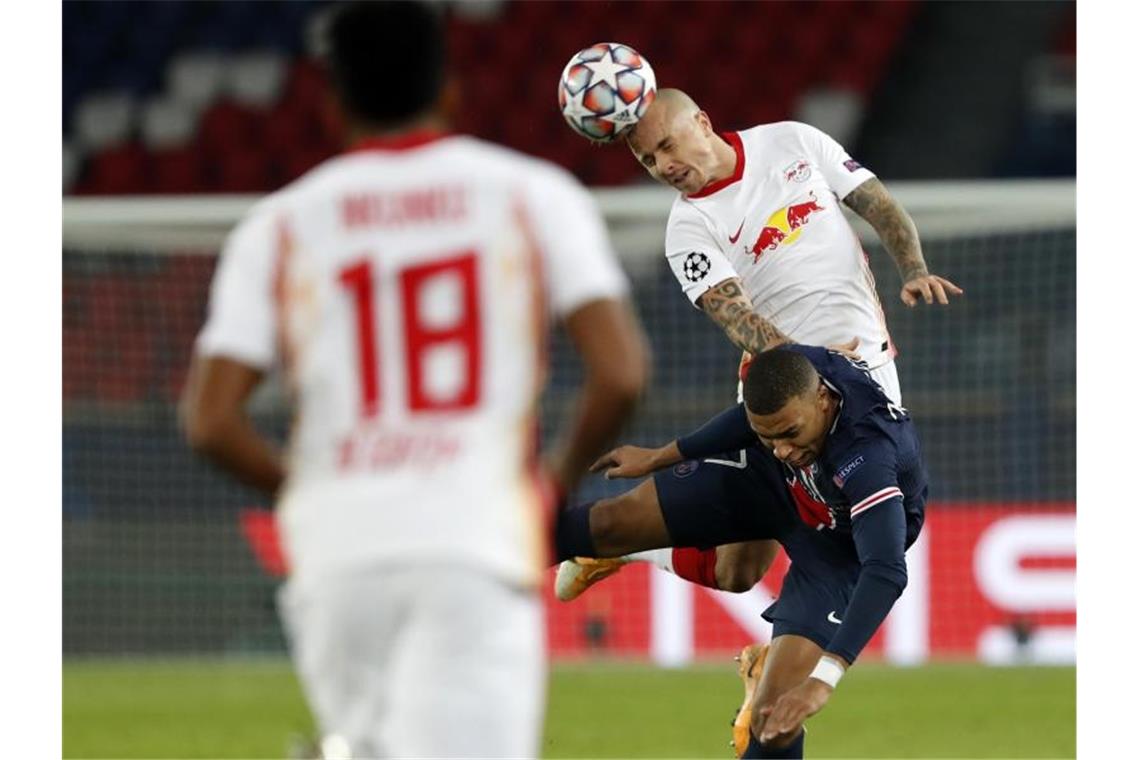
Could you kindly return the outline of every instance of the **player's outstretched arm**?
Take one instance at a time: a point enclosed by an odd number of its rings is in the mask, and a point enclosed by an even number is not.
[[[246,400],[262,379],[263,373],[259,370],[228,358],[195,356],[192,362],[188,381],[180,410],[185,436],[191,447],[246,483],[271,495],[277,491],[286,476],[279,450],[255,430],[244,410]]]
[[[590,465],[614,439],[631,414],[648,380],[649,352],[642,330],[628,304],[611,298],[591,302],[571,313],[565,320],[567,333],[582,359],[585,369],[585,379],[578,399],[576,416],[569,433],[549,461],[552,474],[562,489],[571,490]]]
[[[854,189],[843,199],[844,203],[873,227],[896,264],[903,283],[899,298],[913,308],[921,297],[928,305],[936,300],[941,304],[948,304],[948,295],[960,295],[964,291],[947,279],[929,273],[922,251],[916,226],[908,213],[877,178],[871,178]]]
[[[684,458],[677,447],[677,442],[673,441],[659,448],[648,448],[629,445],[623,445],[604,454],[591,465],[590,472],[596,473],[603,472],[606,479],[643,477],[665,467],[681,462]]]
[[[695,430],[657,448],[647,448],[628,445],[609,451],[591,465],[590,472],[604,472],[607,479],[618,478],[638,478],[688,459],[700,459],[756,445],[758,441],[756,435],[749,425],[743,404],[738,403],[719,413]]]
[[[755,354],[782,344],[791,342],[790,338],[778,330],[774,324],[755,313],[751,302],[745,293],[742,281],[736,277],[731,277],[709,289],[698,298],[697,305],[722,328],[733,343],[744,351]]]

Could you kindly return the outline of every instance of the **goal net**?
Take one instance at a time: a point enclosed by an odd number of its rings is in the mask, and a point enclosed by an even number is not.
[[[891,188],[916,219],[930,267],[966,289],[950,307],[908,309],[898,300],[899,275],[873,233],[858,220],[898,356],[903,401],[917,420],[931,478],[927,528],[909,555],[910,585],[870,650],[897,663],[934,658],[973,658],[991,662],[1072,662],[1075,658],[1075,187],[1065,180],[894,184]],[[63,295],[63,630],[65,654],[222,654],[284,651],[273,598],[283,573],[267,502],[197,459],[182,442],[175,410],[221,240],[255,199],[246,197],[67,199],[64,204]],[[654,352],[653,388],[623,441],[658,445],[699,424],[734,400],[737,352],[708,319],[689,305],[664,262],[662,236],[673,193],[657,187],[597,191]],[[785,565],[781,560],[761,585],[744,595],[699,589],[641,565],[632,565],[569,605],[548,599],[548,630],[553,657],[650,658],[667,665],[726,654],[771,633],[759,613],[777,590]],[[580,369],[565,341],[557,337],[552,348],[552,377],[544,401],[544,428],[550,435],[565,417]],[[273,436],[283,436],[287,419],[280,391],[271,381],[252,401],[255,422]],[[578,494],[583,499],[614,493],[630,485],[591,479]]]

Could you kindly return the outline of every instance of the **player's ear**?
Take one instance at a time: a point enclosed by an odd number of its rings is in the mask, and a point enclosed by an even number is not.
[[[703,133],[710,136],[713,132],[711,120],[707,113],[700,109],[695,116],[698,125]]]
[[[825,409],[828,403],[828,390],[821,377],[818,384],[816,400],[821,409]]]

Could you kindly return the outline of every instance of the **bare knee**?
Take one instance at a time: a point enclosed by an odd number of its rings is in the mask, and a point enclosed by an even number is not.
[[[715,573],[718,586],[721,590],[737,593],[747,592],[761,580],[771,566],[779,549],[775,541],[764,541],[729,545],[718,547]]]
[[[767,568],[756,568],[745,563],[727,558],[723,559],[718,555],[715,572],[718,589],[735,593],[741,593],[749,591],[762,577]]]
[[[604,499],[599,501],[591,508],[589,518],[590,533],[599,557],[613,557],[622,554],[623,535],[628,529],[623,520],[623,514],[619,503],[619,499]]]

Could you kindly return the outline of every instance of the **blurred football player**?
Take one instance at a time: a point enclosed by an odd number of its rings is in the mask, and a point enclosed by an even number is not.
[[[535,757],[545,704],[545,644],[538,586],[547,558],[545,525],[552,492],[569,490],[626,421],[645,383],[648,352],[627,300],[627,286],[592,198],[570,175],[555,166],[485,142],[445,132],[453,94],[445,78],[444,25],[434,6],[405,2],[353,4],[335,9],[327,29],[329,71],[347,124],[348,149],[257,204],[228,239],[220,259],[185,398],[184,419],[190,444],[234,474],[276,497],[278,520],[291,572],[278,600],[297,672],[322,732],[355,757]],[[561,445],[540,471],[536,457],[536,404],[544,383],[544,346],[552,319],[561,319],[586,368],[575,417]],[[293,396],[295,417],[286,456],[254,429],[243,406],[275,363]]]

